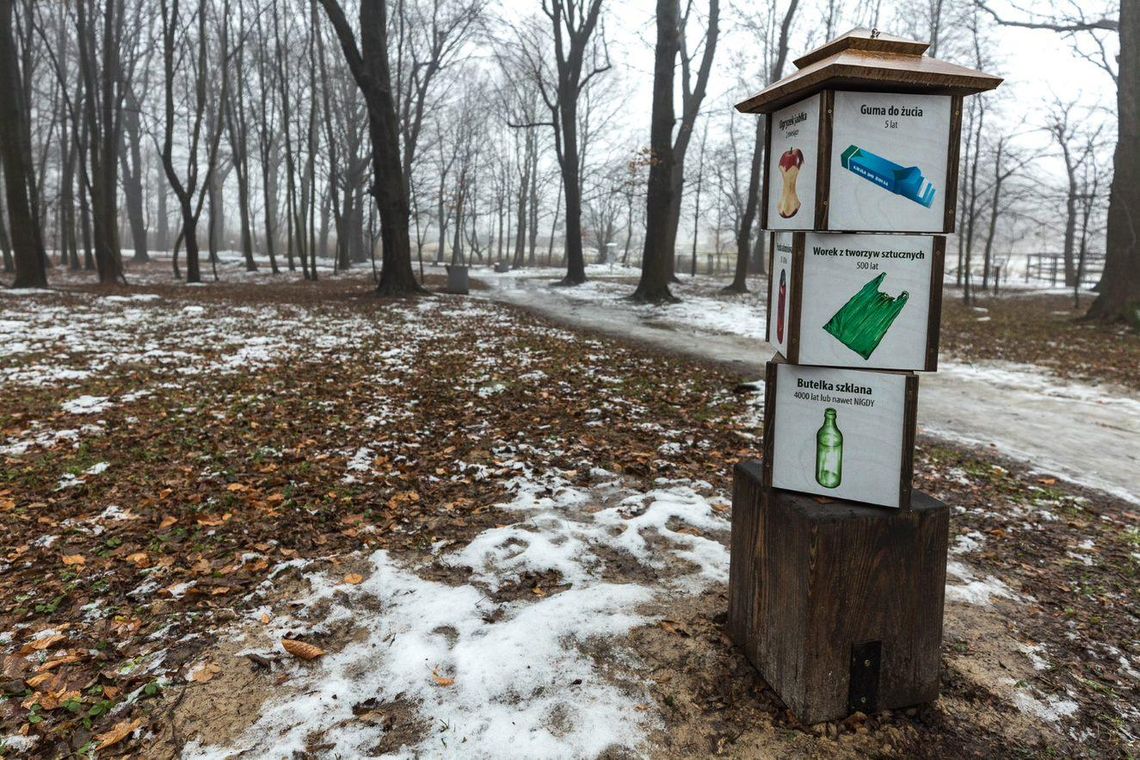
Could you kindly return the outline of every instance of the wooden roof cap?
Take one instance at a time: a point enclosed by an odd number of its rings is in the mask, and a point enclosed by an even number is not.
[[[795,60],[798,71],[769,86],[756,95],[736,105],[737,110],[747,113],[770,113],[828,87],[834,88],[966,95],[994,89],[1002,82],[1002,78],[923,55],[929,44],[859,28],[838,37]]]

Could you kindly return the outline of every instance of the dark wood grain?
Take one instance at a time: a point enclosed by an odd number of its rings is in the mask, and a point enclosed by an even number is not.
[[[761,206],[759,210],[760,230],[769,229],[769,198],[771,179],[771,148],[772,118],[769,114],[766,118],[764,130],[764,158],[762,168]]]
[[[945,214],[943,231],[949,234],[955,232],[956,218],[956,201],[958,197],[959,167],[963,100],[962,95],[956,95],[951,99],[950,124],[950,131],[948,143],[948,153]]]
[[[943,294],[943,284],[945,261],[946,236],[935,236],[933,259],[931,270],[930,297],[927,331],[927,345],[925,361],[925,371],[932,372],[937,371],[939,350],[941,317]]]
[[[767,269],[768,273],[768,296],[766,309],[767,317],[765,339],[768,343],[772,344],[772,333],[775,315],[776,299],[772,298],[773,286],[773,280],[776,275],[775,270],[775,240],[776,236],[774,232],[761,232],[758,234],[767,234],[769,237],[768,256],[769,260]]]
[[[912,510],[913,456],[916,437],[917,405],[919,380],[917,375],[908,372],[905,387],[905,401],[903,419],[903,426],[902,461],[900,465],[900,510]]]
[[[826,88],[855,90],[954,95],[962,96],[994,89],[1004,81],[999,77],[925,56],[897,54],[848,48],[841,50],[802,68],[736,105],[738,111],[746,113],[771,113]]]
[[[764,471],[764,480],[769,484],[772,480],[772,467],[774,447],[773,423],[775,418],[777,367],[778,363],[784,359],[778,353],[766,364],[764,411],[762,423],[763,428],[762,447],[762,463]]]
[[[921,493],[915,494],[913,510],[888,510],[776,491],[766,487],[760,464],[746,461],[735,467],[728,625],[729,635],[802,723],[840,719],[848,714],[853,650],[877,641],[881,658],[875,691],[878,709],[892,709],[932,701],[938,694],[949,511],[947,506]],[[868,689],[868,684],[857,684],[857,691]]]
[[[787,358],[793,364],[799,362],[800,339],[802,320],[803,290],[804,276],[804,256],[806,236],[803,232],[793,233],[791,272],[792,272],[792,290],[790,294],[789,312],[786,327],[788,331],[787,351]]]
[[[822,94],[820,106],[820,126],[817,150],[818,169],[816,187],[815,230],[828,230],[830,206],[829,200],[831,171],[831,152],[834,123],[834,90],[825,90]]]

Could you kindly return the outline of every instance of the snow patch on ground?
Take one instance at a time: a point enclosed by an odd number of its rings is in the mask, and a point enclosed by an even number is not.
[[[976,578],[972,570],[961,562],[952,560],[947,563],[947,575],[962,582],[946,585],[946,600],[981,606],[990,606],[994,598],[1018,600],[1018,596],[1002,581],[992,576],[981,579]]]
[[[304,751],[308,733],[344,721],[349,724],[326,735],[330,756],[354,757],[376,742],[380,729],[351,722],[353,702],[375,696],[381,704],[399,698],[414,700],[432,728],[422,750],[444,753],[461,746],[463,757],[534,757],[595,756],[613,745],[622,745],[640,730],[644,719],[575,646],[592,638],[622,636],[643,620],[629,611],[652,596],[650,590],[629,584],[599,584],[567,591],[536,602],[511,606],[505,618],[495,623],[487,619],[493,607],[473,585],[452,586],[424,580],[398,566],[383,550],[371,555],[372,575],[353,591],[380,603],[380,618],[360,622],[368,626],[367,638],[321,660],[319,678],[308,679],[301,693],[263,708],[260,720],[233,748],[188,747],[184,756],[192,758],[225,758],[242,751],[257,754],[270,750],[281,757]],[[333,599],[338,590],[334,583],[317,581],[307,605]],[[348,607],[339,607],[332,614],[354,614]]]
[[[1050,662],[1043,656],[1048,653],[1045,644],[1042,643],[1033,645],[1020,645],[1019,649],[1029,659],[1035,670],[1040,671],[1048,670],[1050,667]]]
[[[410,699],[424,721],[426,736],[418,746],[405,748],[400,756],[460,754],[477,758],[523,757],[532,758],[593,757],[617,746],[636,751],[652,718],[637,706],[648,699],[641,681],[618,678],[588,653],[595,642],[618,641],[636,627],[652,622],[640,609],[663,593],[697,593],[727,579],[728,553],[723,544],[707,535],[728,533],[727,500],[704,483],[660,480],[647,492],[624,487],[620,477],[602,470],[591,472],[596,484],[576,488],[557,469],[536,473],[530,465],[499,449],[495,455],[520,474],[513,480],[514,500],[498,507],[522,514],[517,522],[487,530],[453,552],[438,549],[438,564],[467,577],[467,582],[454,586],[425,578],[380,550],[367,559],[372,571],[361,585],[345,586],[339,576],[310,574],[310,595],[289,604],[299,618],[321,607],[314,633],[348,622],[363,628],[352,644],[291,675],[292,694],[263,707],[259,722],[230,747],[189,746],[187,758],[225,758],[237,753],[284,755],[303,751],[310,734],[340,725],[323,736],[330,755],[355,756],[376,743],[384,728],[353,721],[352,704],[371,699],[380,705]],[[550,587],[529,589],[508,601],[495,602],[495,593],[529,574],[552,578]],[[653,583],[639,583],[606,566],[617,555],[621,566],[640,565]],[[269,626],[270,635],[283,635],[299,626],[291,616],[281,616]]]
[[[950,553],[955,555],[964,554],[976,551],[984,544],[984,536],[980,533],[976,531],[972,531],[966,534],[960,535],[956,538],[954,546],[949,549]]]
[[[1061,719],[1074,716],[1080,707],[1075,701],[1054,695],[1045,696],[1038,698],[1025,691],[1018,691],[1013,696],[1014,705],[1023,713],[1051,723],[1059,723]]]
[[[761,304],[766,293],[754,292],[737,295],[708,295],[723,286],[723,279],[704,276],[688,277],[671,287],[674,293],[683,300],[679,303],[656,305],[636,304],[626,299],[635,288],[629,281],[595,278],[572,288],[555,287],[544,280],[550,276],[529,276],[524,272],[487,278],[510,300],[525,299],[540,293],[542,299],[572,311],[583,305],[599,306],[605,309],[614,320],[643,323],[668,329],[691,329],[714,333],[746,336],[763,342],[766,335],[766,312]]]
[[[72,414],[82,415],[103,413],[102,412],[111,407],[108,397],[84,395],[64,403],[60,405],[63,410]]]
[[[25,754],[31,751],[38,743],[40,739],[39,735],[32,734],[25,736],[14,734],[4,737],[0,737],[0,753],[7,757],[7,753],[21,754]],[[0,288],[0,293],[7,292],[11,292]]]
[[[96,476],[101,474],[107,470],[110,465],[108,462],[100,462],[90,467],[78,474],[72,473],[65,473],[60,479],[57,485],[57,490],[61,490],[80,486],[86,483],[88,477]]]

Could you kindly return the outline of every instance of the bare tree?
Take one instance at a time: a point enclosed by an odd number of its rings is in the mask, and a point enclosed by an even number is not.
[[[122,38],[123,0],[103,0],[103,26],[101,35],[95,19],[88,17],[88,0],[80,0],[75,4],[80,72],[86,92],[83,112],[91,142],[88,153],[90,165],[84,176],[91,197],[93,230],[94,254],[100,282],[108,284],[124,281],[118,234],[118,174],[122,101],[119,49]]]
[[[647,187],[646,170],[651,163],[651,155],[648,147],[633,151],[626,162],[623,180],[620,186],[620,192],[625,204],[626,235],[623,246],[622,265],[627,266],[635,226],[641,226],[645,211],[644,196]],[[640,213],[636,210],[640,207]]]
[[[1003,190],[1011,178],[1025,166],[1026,159],[1011,154],[1009,135],[1002,135],[997,139],[992,158],[993,175],[989,192],[989,223],[983,250],[982,290],[987,291],[993,270],[993,258],[994,242],[1000,217],[1007,208],[1002,202],[1007,200],[1003,195]]]
[[[138,263],[149,261],[144,185],[146,171],[143,161],[142,105],[137,94],[140,72],[145,81],[155,49],[146,42],[154,33],[154,14],[136,4],[132,4],[130,24],[126,26],[121,47],[122,105],[121,142],[119,154],[124,203],[134,248],[133,260]]]
[[[212,134],[205,134],[206,103],[210,73],[206,5],[200,5],[196,16],[197,39],[187,40],[185,33],[178,0],[160,0],[163,40],[165,122],[161,152],[163,165],[168,181],[178,200],[182,218],[181,238],[186,247],[186,281],[192,283],[201,282],[197,227],[215,167],[224,120],[218,119]],[[189,120],[191,124],[187,154],[186,180],[181,179],[174,163],[175,103],[175,89],[176,75],[181,61],[187,61],[193,68],[194,95]],[[226,99],[230,82],[227,44],[224,38],[220,43],[219,64],[221,79],[221,101]],[[199,158],[203,137],[208,141],[205,175],[201,173]],[[225,0],[223,14],[228,16],[230,0]],[[179,49],[180,36],[184,49]]]
[[[581,284],[586,279],[582,240],[581,159],[579,137],[579,98],[591,80],[612,68],[604,33],[599,23],[602,0],[542,0],[542,11],[549,24],[549,37],[553,43],[553,71],[548,60],[547,46],[541,42],[537,30],[520,27],[516,29],[519,51],[552,117],[546,124],[554,129],[555,151],[561,172],[565,210],[565,255],[567,272],[561,283],[565,285]]]
[[[668,249],[669,237],[667,230],[673,202],[674,185],[673,176],[675,158],[672,148],[672,136],[674,117],[674,76],[675,62],[680,46],[679,11],[676,0],[657,0],[655,57],[650,145],[651,159],[647,189],[646,214],[646,232],[639,283],[633,295],[633,300],[660,303],[677,300],[669,290],[672,271],[669,260],[674,252]]]
[[[707,121],[702,131],[696,176],[696,183],[694,203],[693,228],[690,267],[690,275],[695,277],[697,268],[696,264],[699,233],[701,222],[701,198],[705,169],[705,157],[708,133],[708,126]]]
[[[338,0],[311,0],[321,3],[337,35],[347,64],[368,106],[373,167],[373,184],[371,190],[380,215],[383,265],[377,292],[385,296],[405,296],[423,291],[412,270],[409,222],[410,210],[409,193],[401,158],[399,121],[397,117],[389,64],[387,11],[386,0],[361,0],[359,19],[361,43],[359,47]]]
[[[246,271],[256,271],[258,267],[253,255],[253,233],[250,203],[249,119],[246,104],[246,94],[248,86],[246,71],[246,46],[244,42],[247,32],[245,6],[245,0],[237,0],[238,34],[243,43],[236,46],[234,57],[234,75],[236,86],[232,88],[229,98],[222,104],[230,146],[232,164],[238,184],[238,207],[241,232],[241,247]],[[223,23],[229,23],[228,17]]]
[[[584,197],[584,209],[587,223],[584,227],[584,237],[598,252],[598,264],[610,263],[611,248],[617,236],[623,205],[621,185],[624,180],[625,166],[621,163],[611,164],[609,170],[599,174]]]
[[[678,53],[681,72],[681,113],[673,143],[674,163],[673,180],[674,190],[668,231],[673,239],[664,245],[669,252],[670,272],[674,270],[677,229],[679,225],[685,175],[685,158],[702,102],[705,96],[719,36],[719,0],[709,0],[705,22],[696,45],[690,45],[689,36],[696,25],[693,19],[697,9],[693,0],[687,0],[679,21]],[[694,72],[694,64],[699,54],[700,59]]]
[[[20,66],[13,29],[13,0],[0,0],[0,162],[3,166],[15,275],[13,288],[33,288],[46,287],[46,257],[39,228],[33,216],[29,197],[30,169],[25,141],[28,113],[20,80]]]
[[[1110,187],[1105,267],[1098,296],[1089,307],[1087,317],[1108,322],[1125,321],[1140,326],[1140,235],[1137,231],[1136,210],[1140,208],[1140,6],[1130,0],[1122,0],[1117,17],[1088,17],[1075,2],[1067,10],[1045,15],[1024,14],[1019,18],[1006,17],[991,9],[988,3],[976,0],[977,5],[1002,25],[1051,31],[1073,39],[1080,35],[1082,39],[1091,40],[1094,50],[1086,55],[1081,47],[1076,49],[1099,66],[1113,79],[1117,90],[1117,141],[1113,161],[1113,179]],[[1119,42],[1119,54],[1115,63],[1111,60],[1105,38],[1113,33]]]
[[[746,292],[746,280],[752,230],[756,218],[759,201],[763,162],[765,158],[764,133],[765,120],[757,118],[748,186],[744,208],[737,229],[737,258],[733,282],[725,290],[729,292]],[[774,29],[774,16],[770,17],[766,25],[765,46],[768,58],[765,74],[765,86],[780,79],[788,57],[790,30],[799,5],[799,0],[790,0],[779,26],[776,40],[771,40]]]

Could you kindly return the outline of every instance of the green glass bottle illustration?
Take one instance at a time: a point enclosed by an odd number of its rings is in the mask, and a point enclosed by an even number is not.
[[[842,478],[843,436],[836,423],[837,411],[832,408],[826,408],[824,422],[816,436],[817,443],[816,460],[816,481],[825,488],[835,488],[839,486]]]

